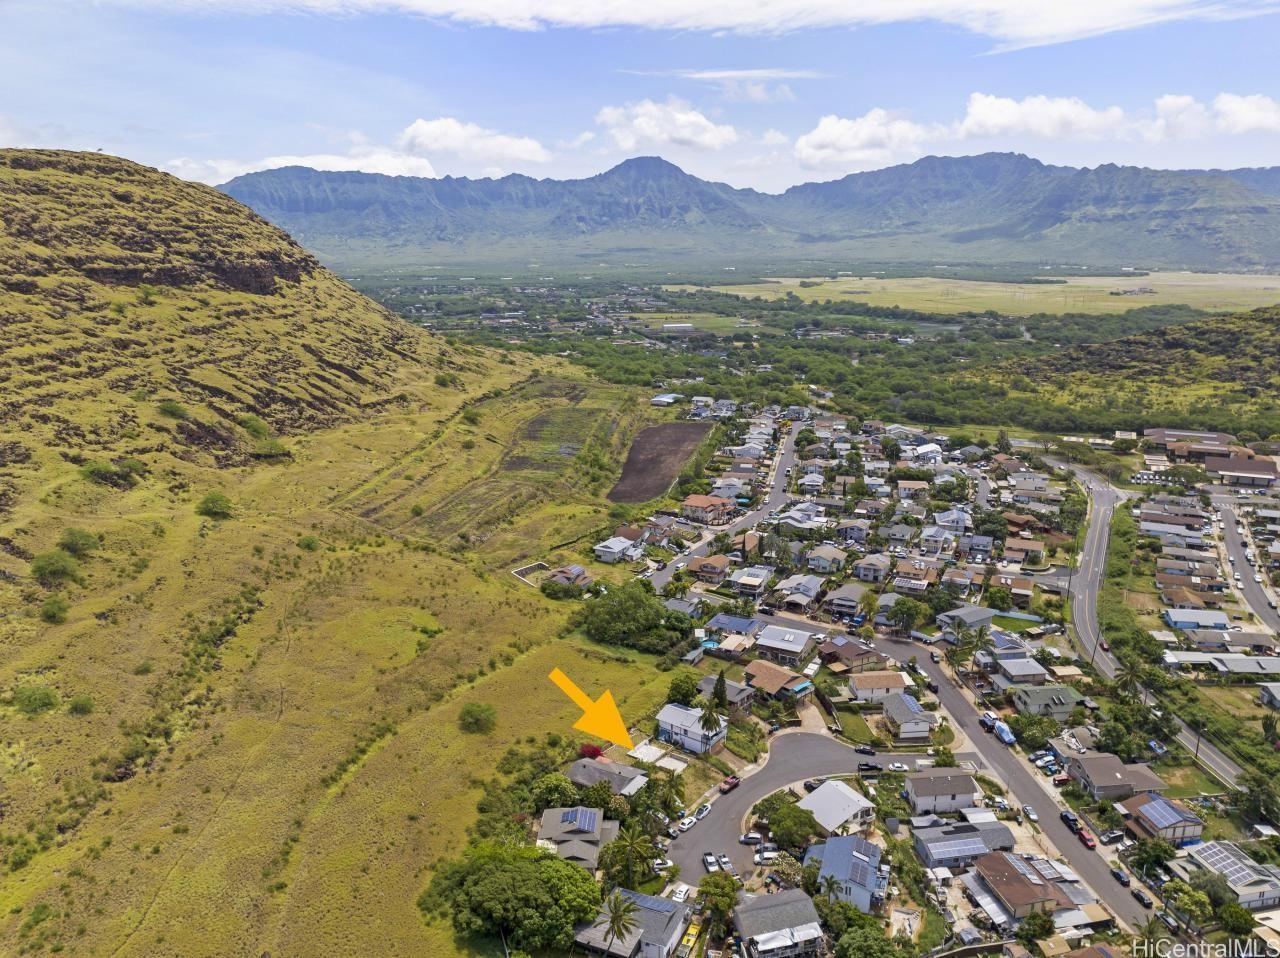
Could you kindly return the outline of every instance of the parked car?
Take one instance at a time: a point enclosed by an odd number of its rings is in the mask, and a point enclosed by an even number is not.
[[[1149,909],[1153,907],[1153,901],[1146,892],[1139,888],[1134,888],[1131,892],[1132,897],[1144,908]]]
[[[780,850],[777,844],[769,842],[762,842],[757,848],[757,853],[777,852]]]
[[[672,901],[679,903],[685,902],[689,897],[691,889],[687,884],[681,883],[676,888],[672,896]]]
[[[932,662],[937,663],[941,663],[941,655],[935,650],[931,650],[929,654]]]
[[[854,748],[855,752],[859,754],[873,756],[877,754],[876,749],[869,745],[859,745]]]
[[[1076,833],[1080,843],[1090,850],[1096,848],[1096,842],[1092,835],[1085,828],[1081,828]]]
[[[719,864],[717,858],[713,853],[708,852],[703,854],[702,861],[705,869],[709,874],[719,870]]]
[[[729,775],[719,784],[719,791],[723,794],[730,792],[736,788],[741,784],[740,778],[735,775]]]
[[[889,766],[890,771],[905,772],[908,770],[906,765],[901,762],[892,762]]]
[[[1052,778],[1052,784],[1056,787],[1061,788],[1070,783],[1070,776],[1064,773],[1056,775]]]
[[[1069,810],[1063,810],[1060,814],[1060,818],[1065,825],[1074,833],[1080,832],[1081,827],[1079,821],[1075,813]]]
[[[882,766],[877,763],[860,762],[857,766],[858,771],[861,773],[877,773],[881,770]]]
[[[686,832],[692,828],[697,823],[697,819],[693,817],[688,817],[681,820],[678,825],[679,832]]]
[[[703,804],[697,808],[694,814],[695,819],[700,820],[706,817],[706,816],[711,810],[710,804]]]
[[[739,843],[747,845],[758,845],[763,842],[763,837],[759,832],[750,831],[740,836]]]
[[[717,855],[721,870],[732,874],[736,874],[736,870],[731,860],[727,855],[722,853],[718,857]]]
[[[1104,832],[1098,837],[1101,843],[1105,845],[1115,844],[1121,842],[1124,838],[1124,830],[1115,829]]]
[[[806,792],[814,792],[824,781],[820,779],[811,779],[803,782],[803,787]]]
[[[1123,887],[1129,887],[1131,884],[1130,876],[1121,867],[1114,867],[1110,869],[1112,877]]]
[[[1022,811],[1031,822],[1038,822],[1039,820],[1038,814],[1032,806],[1028,804],[1024,804],[1022,807]]]
[[[939,691],[939,687],[937,681],[929,680],[926,684],[926,688],[932,693],[937,694]]]

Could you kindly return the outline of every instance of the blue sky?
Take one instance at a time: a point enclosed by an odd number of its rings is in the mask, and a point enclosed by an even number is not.
[[[289,163],[405,174],[587,176],[634,154],[661,154],[697,175],[769,190],[940,153],[1018,150],[1050,162],[1086,165],[1114,162],[1167,167],[1280,165],[1279,7],[1268,0],[1074,0],[738,0],[734,3],[687,0],[239,0],[0,0],[0,58],[9,81],[0,92],[0,144],[100,149],[216,183],[238,173]]]

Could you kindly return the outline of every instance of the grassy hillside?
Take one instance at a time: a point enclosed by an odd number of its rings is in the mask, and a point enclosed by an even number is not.
[[[1171,326],[1100,344],[1083,346],[981,375],[984,389],[996,388],[1001,396],[992,403],[993,412],[1022,410],[1010,419],[1051,429],[1108,429],[1160,424],[1252,433],[1264,438],[1280,431],[1280,403],[1276,399],[1280,380],[1280,306]]]
[[[414,904],[436,859],[461,845],[480,787],[513,740],[570,728],[573,706],[544,680],[556,664],[597,695],[607,682],[630,717],[652,708],[661,676],[558,636],[567,612],[508,574],[525,558],[578,559],[581,539],[608,522],[602,496],[647,408],[628,389],[598,385],[551,360],[456,347],[403,324],[338,281],[285,236],[224,196],[106,156],[27,151],[0,154],[0,366],[5,383],[0,453],[0,953],[142,956],[448,955],[474,953],[442,927],[425,925]],[[460,740],[456,714],[473,699],[497,705],[498,731]]]

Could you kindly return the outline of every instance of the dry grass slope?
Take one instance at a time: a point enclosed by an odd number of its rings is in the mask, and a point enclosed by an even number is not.
[[[559,364],[454,347],[399,322],[346,287],[280,233],[221,195],[106,156],[0,152],[0,373],[5,389],[0,439],[0,954],[243,956],[449,955],[470,953],[442,927],[425,925],[413,905],[435,859],[462,844],[481,781],[513,740],[570,727],[572,707],[544,678],[558,664],[597,694],[607,683],[632,717],[651,708],[665,679],[642,663],[622,664],[558,636],[568,612],[508,574],[526,556],[568,559],[576,546],[548,556],[547,545],[573,542],[608,522],[603,492],[649,410],[631,391],[590,382]],[[53,548],[70,526],[99,539],[70,574],[44,585],[31,576],[31,557]],[[459,737],[456,712],[470,699],[497,705],[499,728],[491,737]],[[198,516],[194,505],[212,489],[230,499],[231,518]],[[66,603],[60,615],[44,615],[52,596]]]

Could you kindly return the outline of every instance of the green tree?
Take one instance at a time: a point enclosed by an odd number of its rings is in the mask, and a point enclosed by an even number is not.
[[[788,802],[778,806],[769,816],[769,825],[771,834],[775,842],[782,848],[799,850],[804,847],[810,837],[819,833],[817,822],[809,811],[801,808],[795,803]]]
[[[1159,839],[1149,839],[1138,842],[1131,859],[1134,870],[1140,874],[1149,874],[1171,861],[1177,854],[1176,850],[1169,842]]]
[[[955,767],[957,763],[954,753],[951,748],[942,745],[935,750],[934,762],[935,766],[940,768]]]
[[[81,528],[75,527],[70,527],[64,530],[57,543],[58,547],[76,557],[81,558],[98,549],[101,544],[97,536]]]
[[[682,669],[674,674],[669,685],[667,697],[667,701],[686,706],[691,705],[698,694],[698,677],[692,672]]]
[[[233,507],[229,498],[224,494],[218,491],[211,491],[204,496],[197,505],[195,510],[197,514],[208,518],[221,519],[229,519],[233,514]]]
[[[535,808],[539,812],[551,807],[571,807],[578,801],[578,789],[564,774],[556,772],[543,775],[535,781],[530,791]]]
[[[877,927],[863,927],[855,928],[845,933],[839,940],[835,949],[836,958],[905,958],[904,953],[895,943],[885,936],[883,930]]]
[[[624,939],[638,928],[638,907],[633,899],[616,890],[605,900],[602,914],[594,924],[605,929],[604,941],[606,954],[613,944]]]
[[[988,590],[986,594],[986,600],[989,607],[998,611],[1008,611],[1012,609],[1014,604],[1012,593],[1009,589],[1001,587],[993,587]]]
[[[717,713],[713,704],[709,700],[703,707],[699,719],[699,727],[704,733],[711,734],[719,731],[723,720],[719,713]]]
[[[1055,928],[1051,914],[1046,911],[1035,911],[1023,918],[1016,929],[1016,937],[1021,943],[1030,948],[1034,942],[1046,939],[1054,934]]]
[[[55,624],[65,622],[70,607],[68,602],[60,595],[54,594],[45,598],[40,607],[40,615],[42,620],[48,623]]]
[[[605,862],[604,869],[614,883],[630,888],[635,887],[639,870],[647,866],[654,856],[654,847],[650,838],[633,826],[626,826],[621,829],[615,839],[602,850],[602,858]]]
[[[725,671],[722,668],[718,673],[713,689],[711,699],[714,705],[720,709],[728,709],[729,703]]]
[[[632,580],[585,604],[578,611],[577,623],[589,638],[604,643],[636,648],[642,651],[661,653],[667,651],[686,636],[691,626],[687,617],[667,611],[646,580]]]
[[[45,686],[29,685],[17,686],[11,696],[11,704],[19,711],[29,717],[33,717],[41,713],[56,708],[58,704],[57,694],[51,689]]]
[[[898,628],[901,632],[906,633],[922,622],[928,616],[928,607],[922,603],[909,597],[901,596],[896,600],[889,613],[889,618]]]
[[[79,565],[74,556],[59,547],[33,556],[30,567],[31,576],[43,586],[52,587],[68,581],[79,581]]]
[[[496,726],[496,711],[492,705],[475,702],[469,702],[464,705],[459,714],[458,725],[461,730],[468,733],[481,734],[487,734],[493,731]]]
[[[1218,917],[1224,931],[1235,937],[1245,937],[1255,928],[1256,922],[1251,912],[1236,902],[1230,902],[1221,907],[1218,912]]]
[[[728,916],[737,903],[738,886],[734,878],[725,872],[719,871],[707,875],[699,881],[698,892],[699,898],[710,913],[714,932],[718,936],[724,932]]]
[[[1207,894],[1192,887],[1179,879],[1175,879],[1165,884],[1160,893],[1168,903],[1189,921],[1198,926],[1208,921],[1212,916],[1212,906]]]
[[[450,915],[454,928],[461,934],[504,935],[511,946],[531,951],[553,949],[563,952],[572,944],[575,925],[595,919],[601,906],[600,888],[586,869],[536,848],[484,842],[466,849],[461,858],[442,865],[417,904],[428,915],[443,910]]]

